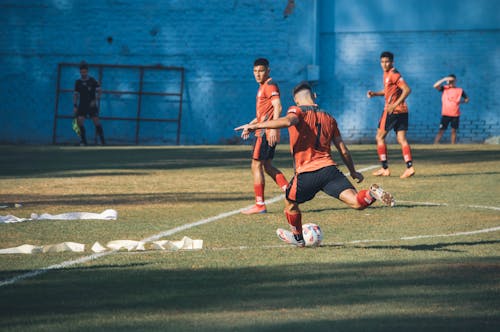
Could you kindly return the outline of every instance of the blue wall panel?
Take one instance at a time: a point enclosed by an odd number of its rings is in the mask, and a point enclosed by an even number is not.
[[[295,11],[287,19],[282,17],[287,0],[203,0],[137,1],[5,0],[0,3],[0,64],[2,68],[0,84],[2,125],[0,143],[51,143],[56,95],[57,63],[77,63],[84,59],[89,63],[178,66],[185,68],[185,76],[181,144],[214,144],[235,141],[233,127],[254,117],[257,85],[253,79],[252,62],[256,57],[265,56],[271,60],[272,76],[280,85],[285,110],[291,103],[290,90],[299,81],[308,77],[315,78],[314,69],[319,69],[319,81],[315,82],[321,105],[337,116],[347,139],[359,142],[373,142],[374,128],[382,107],[382,100],[367,100],[365,90],[381,88],[381,71],[377,59],[382,50],[392,50],[396,56],[396,64],[414,91],[409,99],[411,127],[409,137],[412,141],[431,142],[439,121],[440,95],[431,88],[435,80],[454,71],[472,101],[464,106],[460,142],[479,142],[490,136],[500,134],[498,81],[500,64],[499,8],[495,1],[479,0],[442,1],[420,0],[397,1],[297,0]],[[102,116],[135,116],[137,101],[136,95],[104,95],[102,102]],[[102,78],[103,90],[138,89],[137,74],[129,70],[105,69]],[[170,124],[141,124],[140,136],[149,144],[170,144],[176,128]],[[111,143],[128,143],[135,138],[134,122],[103,121],[106,136]],[[167,98],[146,97],[144,101],[143,115],[160,118],[175,113],[175,102]],[[146,72],[144,89],[150,91],[175,89],[177,78],[155,72]],[[68,127],[70,120],[61,120],[57,127],[58,140],[69,143],[77,140]],[[72,88],[78,73],[77,69],[64,68],[62,86]],[[71,93],[60,95],[61,113],[71,114]],[[97,77],[98,73],[91,67],[92,74]],[[86,125],[94,133],[89,120]]]

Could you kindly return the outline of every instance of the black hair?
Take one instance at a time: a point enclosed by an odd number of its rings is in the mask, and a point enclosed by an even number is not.
[[[267,59],[263,58],[259,58],[254,61],[254,67],[257,66],[265,66],[267,69],[269,66],[269,61]]]
[[[85,61],[81,61],[80,64],[79,68],[80,70],[84,69],[88,70],[88,65]]]
[[[301,82],[295,86],[292,93],[293,93],[293,97],[294,96],[299,92],[303,90],[309,90],[309,91],[313,96],[313,91],[311,86],[308,81],[303,81]]]
[[[452,77],[456,80],[456,78],[455,74],[450,74],[447,76]]]
[[[388,59],[392,62],[394,58],[394,57],[393,53],[386,51],[385,51],[381,53],[380,58],[385,58],[383,57],[390,58]]]

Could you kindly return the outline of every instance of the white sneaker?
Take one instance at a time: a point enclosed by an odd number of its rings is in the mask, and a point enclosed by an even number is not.
[[[278,228],[276,231],[277,236],[283,241],[289,244],[295,245],[299,247],[305,247],[305,242],[301,234],[299,235],[295,235],[290,231],[284,229]]]
[[[370,192],[374,198],[380,201],[384,204],[392,207],[395,205],[395,201],[393,195],[390,193],[384,190],[383,188],[376,184],[372,184],[370,187]]]

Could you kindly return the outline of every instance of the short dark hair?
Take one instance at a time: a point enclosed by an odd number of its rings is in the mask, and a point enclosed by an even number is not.
[[[385,51],[381,53],[380,58],[385,58],[383,57],[390,58],[388,59],[392,62],[394,58],[394,57],[393,53],[386,51]]]
[[[80,70],[85,69],[89,70],[88,69],[88,65],[85,61],[81,61],[80,64],[79,68]]]
[[[265,66],[266,68],[269,67],[269,61],[265,58],[259,58],[254,61],[254,67],[257,66]]]
[[[293,93],[293,97],[294,96],[299,92],[303,90],[308,90],[311,94],[312,96],[313,92],[311,85],[307,81],[303,81],[301,82],[295,86],[292,93]]]
[[[456,78],[455,74],[450,74],[447,76],[452,77],[456,80]]]

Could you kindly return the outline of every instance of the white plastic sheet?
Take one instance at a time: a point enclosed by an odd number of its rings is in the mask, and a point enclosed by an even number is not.
[[[20,218],[13,215],[0,216],[0,223],[12,223],[28,221],[37,220],[116,220],[118,216],[117,211],[112,209],[107,209],[100,213],[84,212],[71,212],[59,214],[54,215],[46,213],[39,214],[35,213],[32,213],[30,218]]]
[[[110,250],[120,251],[118,250],[134,251],[157,250],[173,251],[182,250],[198,250],[203,248],[203,240],[199,239],[192,239],[185,236],[182,240],[178,241],[163,240],[159,241],[148,242],[129,240],[116,240],[108,242],[105,246],[101,245],[99,242],[95,242],[91,248],[91,252],[98,253]],[[63,242],[58,244],[45,245],[41,246],[36,246],[29,244],[24,244],[20,246],[11,248],[0,249],[0,254],[30,254],[56,252],[85,252],[85,244],[70,242]]]

